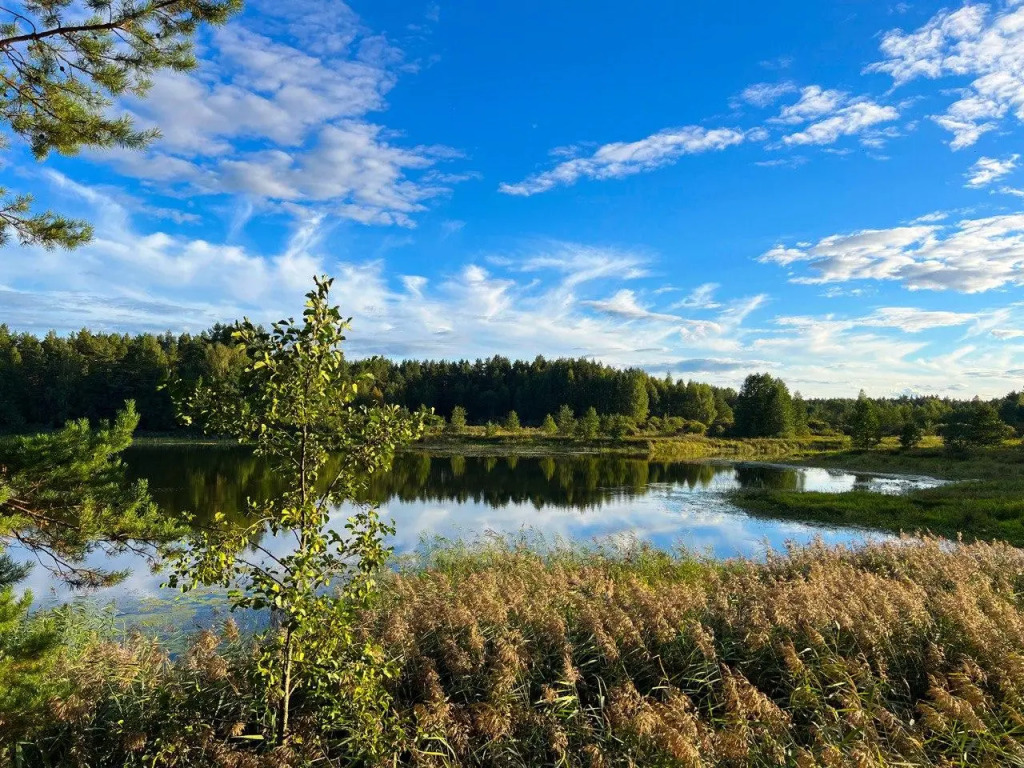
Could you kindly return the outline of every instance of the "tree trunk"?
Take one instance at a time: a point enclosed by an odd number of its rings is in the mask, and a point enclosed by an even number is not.
[[[289,723],[289,713],[291,689],[291,679],[293,659],[292,636],[292,631],[289,627],[286,631],[285,652],[285,660],[281,701],[279,705],[278,728],[278,743],[283,745],[288,737]]]

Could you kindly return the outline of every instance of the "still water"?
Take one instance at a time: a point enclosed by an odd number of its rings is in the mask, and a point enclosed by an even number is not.
[[[728,491],[743,488],[775,488],[801,491],[894,493],[941,484],[932,478],[863,475],[831,470],[736,462],[665,463],[601,456],[517,457],[433,457],[419,452],[399,455],[391,472],[374,479],[367,500],[380,505],[383,517],[394,519],[398,532],[391,543],[399,553],[409,553],[433,539],[473,539],[484,535],[528,533],[547,542],[607,542],[625,538],[641,540],[666,549],[681,548],[718,558],[761,555],[767,548],[780,549],[788,542],[805,543],[817,537],[834,544],[885,538],[884,534],[853,528],[831,527],[752,517],[729,502]],[[131,477],[147,479],[153,497],[170,516],[190,511],[203,521],[220,510],[231,520],[243,517],[247,498],[259,498],[275,492],[277,482],[264,463],[240,447],[189,447],[131,448],[126,457]],[[103,562],[106,568],[131,568],[129,579],[92,597],[123,606],[170,595],[159,587],[163,578],[134,556],[126,555]],[[41,605],[68,598],[55,588],[43,568],[34,568],[27,581]],[[348,511],[338,510],[339,525]]]

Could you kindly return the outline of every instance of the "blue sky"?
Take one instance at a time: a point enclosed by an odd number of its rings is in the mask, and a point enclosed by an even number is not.
[[[0,161],[5,183],[47,205],[94,221],[96,240],[75,252],[47,252],[10,245],[0,255],[0,319],[19,330],[195,331],[242,315],[265,321],[295,313],[314,272],[336,275],[336,296],[354,320],[351,353],[423,358],[581,356],[734,386],[751,370],[770,370],[807,395],[924,393],[997,395],[1018,387],[1024,374],[1024,4],[886,3],[863,0],[686,7],[678,3],[556,3],[276,2],[252,0],[241,17],[202,36],[198,70],[157,76],[148,99],[115,105],[164,134],[147,152],[94,153],[36,163],[15,143]]]

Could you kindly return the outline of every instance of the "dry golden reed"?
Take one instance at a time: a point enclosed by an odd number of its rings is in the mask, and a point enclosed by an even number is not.
[[[438,559],[394,576],[383,603],[367,618],[364,630],[380,639],[400,665],[390,690],[408,725],[409,743],[403,759],[421,765],[528,766],[905,766],[910,765],[989,766],[1024,765],[1024,553],[1006,545],[907,539],[855,550],[810,546],[771,557],[765,562],[698,563],[641,549],[625,554],[548,553],[502,544]],[[417,750],[418,735],[434,748]]]
[[[1024,766],[1024,552],[1006,545],[906,539],[852,550],[813,545],[757,561],[712,563],[640,548],[595,552],[541,550],[509,542],[442,550],[383,579],[382,599],[362,616],[358,631],[395,661],[387,689],[398,725],[396,750],[387,765],[594,768],[743,766],[851,767],[886,766]],[[54,766],[253,766],[348,765],[344,734],[325,732],[312,704],[296,698],[294,740],[280,749],[259,737],[272,732],[272,704],[253,669],[253,646],[230,625],[220,633],[201,633],[173,660],[153,639],[92,643],[68,658],[73,692],[52,704],[49,721],[35,737]]]

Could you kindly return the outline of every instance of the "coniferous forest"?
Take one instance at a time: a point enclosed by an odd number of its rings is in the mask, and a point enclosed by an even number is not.
[[[847,434],[867,443],[883,437],[898,437],[911,426],[923,433],[936,433],[953,411],[962,411],[970,403],[923,395],[864,399],[859,409],[857,397],[804,399],[771,375],[753,373],[734,389],[668,376],[653,376],[640,369],[618,369],[585,358],[520,361],[499,357],[473,361],[393,361],[383,358],[345,361],[349,377],[371,374],[375,385],[364,396],[414,411],[423,406],[449,421],[456,407],[463,407],[468,424],[504,424],[512,411],[523,426],[539,427],[566,405],[580,419],[592,407],[600,417],[621,416],[627,429],[662,434],[703,434],[736,437],[773,437]],[[102,334],[84,330],[66,337],[51,333],[42,338],[0,326],[0,433],[56,428],[73,419],[111,419],[127,400],[133,400],[140,414],[140,430],[154,434],[186,431],[175,413],[174,392],[204,382],[236,380],[249,361],[230,336],[234,326],[217,326],[201,334]],[[1003,423],[1017,430],[1024,427],[1024,397],[1015,391],[989,403]]]

